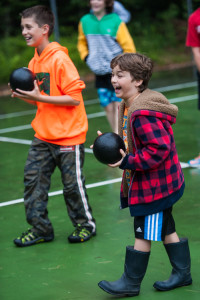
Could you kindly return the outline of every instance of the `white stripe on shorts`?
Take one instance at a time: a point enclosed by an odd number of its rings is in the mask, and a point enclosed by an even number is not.
[[[145,215],[144,233],[144,239],[148,240],[157,241],[161,241],[162,228],[163,218],[163,212],[159,212],[159,213],[154,214],[146,216]]]

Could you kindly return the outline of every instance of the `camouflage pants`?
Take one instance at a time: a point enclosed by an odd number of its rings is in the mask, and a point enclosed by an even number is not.
[[[27,222],[33,226],[33,230],[40,234],[47,235],[53,232],[53,228],[48,216],[47,203],[48,205],[48,192],[50,187],[51,177],[57,165],[61,172],[63,187],[63,193],[69,216],[74,226],[81,224],[91,230],[95,231],[95,221],[92,215],[92,210],[89,204],[85,184],[85,180],[82,171],[84,160],[84,145],[68,146],[69,147],[56,145],[44,142],[36,138],[35,137],[30,148],[24,172],[24,183],[25,187],[24,194],[24,200]]]

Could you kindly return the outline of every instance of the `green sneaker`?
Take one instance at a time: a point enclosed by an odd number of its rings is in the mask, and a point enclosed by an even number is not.
[[[83,242],[88,241],[91,237],[96,235],[96,232],[92,232],[87,229],[88,228],[83,227],[79,224],[78,224],[75,230],[68,238],[69,242],[74,243],[79,243]]]
[[[19,247],[24,247],[34,245],[39,243],[52,241],[54,238],[54,234],[52,233],[51,235],[47,236],[40,236],[36,233],[34,232],[30,229],[28,229],[28,231],[24,233],[22,233],[21,237],[19,237],[15,239],[14,240],[15,245]]]

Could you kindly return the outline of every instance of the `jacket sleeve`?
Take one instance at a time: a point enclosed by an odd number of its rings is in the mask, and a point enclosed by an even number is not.
[[[146,170],[154,169],[158,167],[168,156],[170,152],[171,148],[172,140],[172,133],[170,133],[170,130],[166,130],[161,120],[155,117],[138,116],[140,117],[136,117],[134,124],[134,128],[135,134],[139,140],[142,148],[136,150],[135,154],[129,154],[125,157],[120,166],[121,169],[128,169],[141,171]],[[168,123],[170,127],[171,128],[170,124]]]
[[[135,53],[136,52],[136,48],[133,40],[131,36],[125,23],[123,22],[121,22],[118,29],[116,39],[117,41],[120,45],[123,50],[123,52],[131,52]]]
[[[82,25],[80,21],[78,27],[78,45],[77,45],[80,56],[83,61],[87,56],[89,52],[88,51],[88,46],[86,37],[83,31]]]
[[[114,3],[113,12],[114,12],[119,15],[120,19],[124,22],[127,23],[129,22],[131,18],[131,14],[120,2],[116,1],[114,1]]]

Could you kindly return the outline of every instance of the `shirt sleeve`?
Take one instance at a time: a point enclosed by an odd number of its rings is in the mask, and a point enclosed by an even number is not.
[[[69,57],[67,57],[62,59],[62,62],[57,69],[57,73],[56,75],[59,81],[60,90],[62,90],[63,94],[68,95],[75,100],[79,101],[83,98],[81,93],[84,88],[85,88],[85,84],[80,78],[77,70],[75,66]]]
[[[136,52],[136,48],[133,40],[131,36],[125,23],[123,22],[121,22],[118,29],[116,39],[119,44],[123,50],[123,52],[131,52],[135,53]]]
[[[200,47],[200,32],[197,31],[199,27],[200,30],[200,23],[199,26],[197,26],[194,20],[194,19],[193,15],[191,15],[188,20],[188,27],[186,39],[186,46],[193,47]]]
[[[77,46],[81,59],[84,60],[88,54],[89,53],[88,50],[88,46],[86,37],[83,31],[82,24],[83,23],[79,22],[78,29],[78,42]]]

